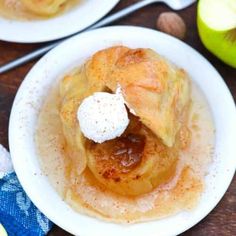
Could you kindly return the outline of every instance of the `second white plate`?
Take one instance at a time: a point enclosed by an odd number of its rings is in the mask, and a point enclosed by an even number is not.
[[[31,43],[44,42],[58,39],[75,33],[82,30],[91,25],[100,19],[110,11],[120,0],[103,0],[98,2],[97,0],[82,0],[79,4],[69,11],[59,16],[47,20],[27,21],[21,21],[11,20],[4,18],[0,16],[0,40],[12,42],[27,43]]]

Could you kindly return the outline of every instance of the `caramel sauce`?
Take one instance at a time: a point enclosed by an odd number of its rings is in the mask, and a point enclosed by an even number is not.
[[[115,174],[118,169],[120,173],[127,173],[131,171],[141,163],[142,159],[143,153],[145,145],[145,136],[136,133],[129,133],[113,140],[107,141],[102,144],[97,144],[87,140],[91,144],[87,146],[87,151],[91,152],[95,155],[98,162],[102,163],[105,162],[103,167],[104,171],[104,178],[112,178]]]
[[[145,142],[145,136],[137,134],[127,134],[129,135],[119,138],[116,139],[116,142],[111,154],[111,159],[117,161],[119,165],[123,172],[126,172],[127,169],[131,169],[135,167],[141,162],[143,150],[144,150]]]
[[[117,182],[119,182],[121,178],[117,177],[120,173],[124,174],[128,173],[138,166],[142,160],[143,153],[145,144],[145,136],[137,134],[128,134],[121,137],[115,139],[111,141],[107,141],[103,146],[103,153],[95,151],[94,154],[96,153],[98,162],[102,163],[102,171],[100,172],[104,178],[109,179],[113,179]],[[93,144],[96,145],[98,144]]]
[[[130,113],[129,114],[130,123],[126,130],[122,136],[105,142],[101,144],[94,143],[94,142],[87,139],[86,140],[87,143],[86,146],[87,151],[92,153],[96,158],[97,165],[100,169],[100,174],[106,179],[112,179],[117,182],[120,182],[119,174],[126,174],[130,172],[136,168],[140,164],[142,160],[146,139],[144,135],[139,133],[142,127],[143,129],[143,124],[139,120],[139,119]]]

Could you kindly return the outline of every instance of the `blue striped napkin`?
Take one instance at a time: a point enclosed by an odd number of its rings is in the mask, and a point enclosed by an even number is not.
[[[2,145],[0,145],[0,222],[6,230],[9,236],[42,236],[46,235],[52,226],[52,222],[49,221],[34,205],[28,197],[22,188],[13,169],[11,162],[10,155]]]

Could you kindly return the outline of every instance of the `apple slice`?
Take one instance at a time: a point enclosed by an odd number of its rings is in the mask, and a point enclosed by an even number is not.
[[[209,51],[210,51],[223,61],[228,64],[236,68],[236,0],[200,0],[198,5],[198,9],[197,20],[200,37],[203,43]]]

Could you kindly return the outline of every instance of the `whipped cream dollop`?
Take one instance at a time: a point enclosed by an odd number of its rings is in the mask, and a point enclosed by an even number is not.
[[[124,132],[127,127],[129,123],[128,113],[126,108],[124,99],[121,92],[120,88],[118,87],[116,94],[113,94],[105,92],[97,92],[90,96],[84,99],[78,109],[77,114],[77,118],[79,122],[81,130],[84,136],[93,141],[97,143],[102,143],[120,136]]]
[[[134,115],[136,115],[136,114],[133,108],[131,108],[130,104],[124,99],[121,86],[118,84],[116,92],[116,94],[122,96],[123,100],[129,111],[131,113]]]

